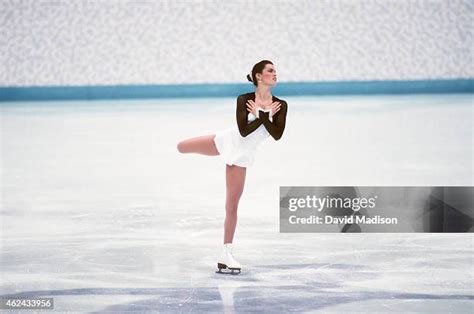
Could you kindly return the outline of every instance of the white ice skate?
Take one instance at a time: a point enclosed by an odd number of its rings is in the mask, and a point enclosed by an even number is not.
[[[223,249],[221,255],[218,260],[217,266],[218,268],[217,273],[221,273],[240,274],[241,270],[241,264],[235,260],[232,254],[232,243],[228,243],[224,244]],[[230,272],[224,272],[221,270],[230,270]]]

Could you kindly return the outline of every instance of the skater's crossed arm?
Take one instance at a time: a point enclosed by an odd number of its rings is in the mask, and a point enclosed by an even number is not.
[[[237,104],[236,115],[238,127],[240,134],[244,137],[245,137],[253,132],[262,124],[262,120],[260,119],[256,119],[253,121],[249,123],[248,122],[247,117],[248,119],[248,112],[246,108],[246,98],[242,95],[237,98]]]
[[[287,111],[287,105],[286,101],[281,101],[281,108],[273,117],[273,124],[269,119],[269,112],[265,112],[261,111],[259,113],[259,121],[260,119],[267,130],[275,140],[279,140],[282,136],[285,128]]]

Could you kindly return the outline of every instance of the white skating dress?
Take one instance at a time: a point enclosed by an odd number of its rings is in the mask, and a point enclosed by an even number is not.
[[[247,167],[253,165],[255,154],[260,144],[266,140],[270,135],[270,134],[262,123],[256,130],[244,137],[241,135],[237,126],[217,132],[214,139],[217,149],[227,165],[235,165],[243,167]],[[258,118],[253,114],[249,112],[247,122],[249,123]],[[258,107],[260,111],[268,112],[271,110],[265,110],[260,107]],[[273,119],[269,116],[269,119],[272,123]]]

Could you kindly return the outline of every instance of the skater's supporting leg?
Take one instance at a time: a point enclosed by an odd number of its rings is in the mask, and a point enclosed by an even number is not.
[[[215,135],[213,134],[209,135],[200,136],[184,140],[178,143],[177,148],[180,153],[196,153],[211,156],[215,156],[220,155],[215,145],[214,140]]]
[[[232,243],[237,221],[237,214],[238,204],[241,196],[243,192],[245,180],[246,172],[246,168],[233,165],[232,166],[226,165],[226,201],[225,205],[226,209],[226,216],[224,226],[224,243]]]

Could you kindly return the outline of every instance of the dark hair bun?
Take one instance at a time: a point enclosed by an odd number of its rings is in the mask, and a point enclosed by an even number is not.
[[[252,79],[253,78],[249,75],[251,74],[247,74],[247,78],[249,82],[253,82]]]

